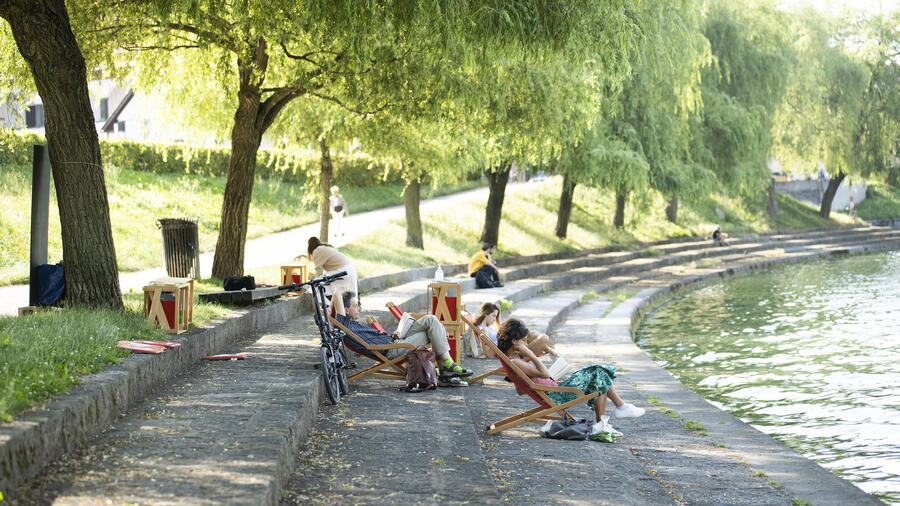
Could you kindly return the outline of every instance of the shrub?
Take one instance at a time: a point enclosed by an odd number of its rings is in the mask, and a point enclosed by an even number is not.
[[[160,174],[173,173],[194,174],[212,177],[223,177],[227,175],[230,159],[230,149],[133,142],[135,141],[100,139],[100,146],[104,165]],[[302,184],[313,181],[319,169],[320,159],[317,153],[296,153],[274,149],[258,151],[255,177]],[[334,184],[345,186],[373,186],[382,182],[397,183],[402,180],[397,172],[387,172],[385,167],[363,153],[352,153],[336,152],[333,156],[335,171]],[[32,157],[32,145],[46,142],[42,136],[34,134],[21,134],[9,129],[0,129],[0,164],[30,164]]]

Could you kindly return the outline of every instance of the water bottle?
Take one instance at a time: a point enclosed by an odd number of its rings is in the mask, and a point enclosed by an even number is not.
[[[437,282],[443,281],[444,276],[443,271],[440,265],[439,263],[435,271],[434,277],[434,281]]]

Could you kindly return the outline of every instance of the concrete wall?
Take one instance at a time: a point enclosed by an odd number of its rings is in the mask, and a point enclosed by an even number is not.
[[[821,205],[821,197],[830,180],[817,180],[783,181],[775,181],[776,192],[789,195],[796,199],[810,204],[817,207]],[[852,196],[856,206],[866,198],[866,186],[864,182],[856,183],[850,186],[846,178],[839,187],[832,202],[831,211],[844,210],[848,208],[850,196]]]

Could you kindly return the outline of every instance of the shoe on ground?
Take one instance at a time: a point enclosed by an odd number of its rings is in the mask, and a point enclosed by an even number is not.
[[[450,366],[445,368],[440,368],[440,376],[445,378],[462,377],[468,377],[473,375],[473,370],[464,368],[455,363]]]
[[[616,436],[621,436],[624,434],[614,428],[606,421],[601,421],[595,423],[592,425],[590,435],[601,433],[601,432],[610,433]]]
[[[462,387],[469,386],[467,382],[458,377],[444,377],[442,376],[438,378],[437,385],[439,387]]]
[[[630,403],[625,403],[621,406],[615,410],[615,418],[636,418],[641,416],[645,413],[645,409],[636,406]]]

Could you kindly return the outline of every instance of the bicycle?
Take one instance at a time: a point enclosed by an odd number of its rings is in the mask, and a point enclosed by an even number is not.
[[[349,395],[349,383],[347,377],[347,369],[354,366],[348,361],[343,340],[343,334],[332,326],[329,318],[325,287],[334,281],[343,278],[347,273],[343,271],[337,273],[310,280],[304,283],[285,285],[278,288],[295,290],[301,287],[309,286],[313,297],[314,318],[321,337],[320,357],[324,383],[327,395],[332,404],[338,404],[342,395]]]

